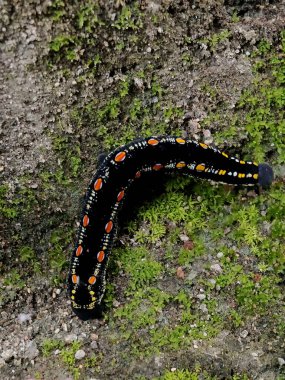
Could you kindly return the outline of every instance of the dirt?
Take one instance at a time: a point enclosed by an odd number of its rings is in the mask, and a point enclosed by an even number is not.
[[[85,165],[77,189],[64,191],[64,186],[57,192],[54,186],[50,190],[42,191],[41,172],[53,172],[59,160],[52,141],[53,132],[58,130],[58,120],[62,121],[64,131],[79,139],[86,136],[86,151],[91,152],[90,143],[94,133],[86,129],[80,132],[74,131],[69,118],[72,107],[88,103],[95,96],[101,103],[112,94],[112,89],[119,79],[133,70],[151,64],[161,86],[168,89],[165,99],[184,109],[184,116],[176,123],[183,122],[182,130],[197,138],[213,141],[212,131],[201,129],[200,122],[223,101],[228,109],[234,108],[243,90],[248,87],[253,78],[252,66],[248,57],[262,39],[267,39],[274,44],[277,34],[284,28],[285,6],[283,1],[157,1],[144,1],[140,3],[141,11],[148,14],[137,46],[118,54],[113,47],[121,39],[122,31],[115,29],[98,38],[104,49],[104,62],[98,71],[97,78],[78,84],[78,71],[82,67],[79,60],[72,66],[68,77],[63,76],[61,63],[50,69],[46,63],[50,58],[50,42],[57,32],[72,30],[68,20],[55,23],[50,14],[51,1],[31,0],[2,0],[0,28],[1,57],[0,66],[0,129],[1,149],[0,168],[1,182],[9,187],[8,202],[12,201],[23,183],[36,199],[36,206],[21,211],[20,194],[18,216],[12,220],[2,220],[0,243],[2,277],[14,269],[22,271],[25,284],[21,289],[14,288],[15,283],[3,285],[3,299],[0,317],[0,379],[68,379],[77,377],[69,366],[62,362],[59,351],[44,357],[41,344],[47,339],[57,339],[67,344],[78,340],[87,356],[96,353],[95,368],[80,367],[80,360],[75,360],[73,367],[78,367],[85,379],[130,379],[144,376],[148,379],[158,376],[171,367],[192,368],[196,362],[219,379],[229,378],[234,373],[246,373],[253,379],[265,380],[277,379],[283,364],[284,353],[278,340],[265,341],[262,335],[263,327],[252,322],[249,333],[243,338],[236,332],[224,330],[210,342],[206,341],[183,352],[164,352],[147,358],[126,357],[117,352],[126,353],[125,348],[128,344],[117,332],[108,319],[83,323],[71,314],[64,281],[67,271],[66,266],[61,273],[62,283],[51,282],[52,272],[46,255],[50,247],[50,239],[53,229],[58,226],[75,231],[80,198],[96,166],[96,156],[100,152],[100,137],[94,143],[98,150],[94,156],[84,155],[85,144],[81,144]],[[192,40],[204,38],[225,29],[231,30],[231,37],[221,41],[212,53],[206,45],[185,45],[185,35],[191,36]],[[34,247],[41,270],[30,275],[29,263],[22,264],[18,253],[21,245]],[[101,3],[101,11],[106,19],[123,8],[124,2]],[[218,91],[214,101],[207,92],[201,90],[201,82],[212,86]],[[182,53],[191,54],[191,64],[181,64]],[[73,243],[72,233],[64,255],[68,256]],[[160,21],[159,27],[149,20],[155,15]],[[236,23],[230,22],[235,11],[239,19]]]

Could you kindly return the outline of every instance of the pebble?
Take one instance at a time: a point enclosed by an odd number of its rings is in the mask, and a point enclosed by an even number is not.
[[[203,294],[198,294],[197,297],[199,300],[204,300],[206,297],[206,295],[202,293]]]
[[[98,334],[92,333],[90,336],[91,340],[93,341],[97,341],[99,338]]]
[[[242,338],[246,338],[248,335],[248,331],[246,330],[242,330],[244,331],[241,331],[240,335]]]
[[[178,267],[176,271],[176,276],[181,279],[184,279],[185,277],[185,273],[182,267]]]
[[[183,234],[182,234],[179,236],[180,240],[184,242],[189,241],[189,237],[187,235]]]
[[[66,335],[64,339],[66,343],[72,343],[72,342],[77,340],[78,338],[76,334],[71,334],[73,333]]]
[[[30,341],[27,343],[27,347],[24,353],[24,357],[31,360],[35,359],[39,354],[39,349],[38,351],[37,345],[35,341]]]
[[[198,272],[193,270],[191,271],[190,272],[187,277],[187,280],[192,280],[197,277],[198,273]]]
[[[283,366],[285,364],[285,360],[282,358],[278,358],[278,362],[279,366]]]
[[[75,353],[75,359],[79,360],[83,359],[86,355],[85,351],[81,349],[79,350]]]
[[[19,313],[18,318],[19,323],[24,323],[31,320],[31,314],[21,313]]]
[[[217,258],[222,258],[223,256],[223,252],[218,252],[217,254]]]
[[[4,359],[5,362],[9,361],[14,355],[14,353],[12,349],[9,349],[2,351],[1,355],[2,359]]]
[[[212,264],[210,267],[211,270],[217,273],[221,273],[222,271],[222,269],[220,265],[218,264]]]
[[[97,349],[98,347],[98,343],[96,341],[92,341],[90,345],[92,349]]]

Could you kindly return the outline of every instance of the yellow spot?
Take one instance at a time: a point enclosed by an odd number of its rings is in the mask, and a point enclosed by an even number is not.
[[[229,157],[225,152],[221,152],[223,153],[221,154],[227,158]]]
[[[176,168],[181,169],[179,168],[184,168],[186,165],[187,164],[183,161],[180,162],[179,161],[176,165]]]
[[[217,173],[220,175],[225,175],[226,174],[226,170],[221,170]]]
[[[199,164],[196,166],[196,170],[200,172],[205,170],[205,165],[203,164]]]
[[[73,294],[77,293],[76,292],[73,288],[72,293]]]
[[[258,163],[254,162],[253,161],[253,165],[258,166]]]
[[[245,164],[245,161],[241,160],[240,161],[239,160],[240,164]]]
[[[71,299],[74,300],[76,298],[73,296],[71,296]]]
[[[176,138],[176,142],[180,144],[185,144],[186,142],[184,139],[180,138]]]
[[[91,296],[92,296],[96,293],[93,291],[91,291],[89,292]]]
[[[256,179],[258,179],[258,174],[253,174],[253,178]]]
[[[92,297],[92,299],[91,297],[92,301],[96,301],[96,297]]]
[[[245,174],[243,173],[239,173],[238,176],[238,178],[244,178],[245,176]]]
[[[207,149],[208,147],[208,145],[204,143],[200,143],[200,145],[202,148]]]

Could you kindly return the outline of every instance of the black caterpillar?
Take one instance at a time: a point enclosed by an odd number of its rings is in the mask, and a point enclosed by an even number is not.
[[[145,172],[155,172],[160,171],[171,172],[176,171],[184,174],[231,184],[252,185],[259,185],[265,188],[270,186],[273,180],[273,170],[267,163],[259,164],[252,162],[246,162],[233,157],[229,157],[226,153],[202,143],[173,136],[163,136],[138,139],[113,151],[103,159],[88,188],[76,245],[72,255],[68,281],[72,307],[77,316],[84,320],[101,316],[101,303],[105,290],[105,278],[108,259],[115,234],[117,215],[130,185]]]

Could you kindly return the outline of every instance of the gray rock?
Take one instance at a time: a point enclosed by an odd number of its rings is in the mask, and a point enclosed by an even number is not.
[[[24,353],[24,357],[31,360],[35,358],[39,355],[39,351],[37,347],[37,345],[35,341],[29,341],[27,344],[26,349]]]
[[[75,359],[79,360],[83,359],[86,355],[85,351],[81,349],[79,350],[75,353]]]

